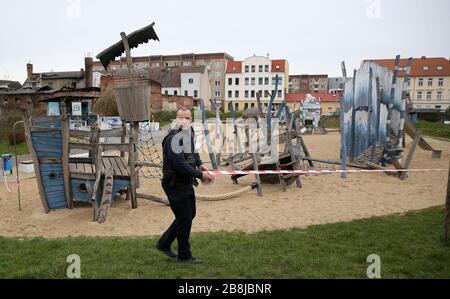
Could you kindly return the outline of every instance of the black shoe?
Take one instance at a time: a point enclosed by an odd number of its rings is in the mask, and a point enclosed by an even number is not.
[[[192,258],[188,258],[190,259],[179,259],[177,260],[183,263],[192,264],[199,264],[203,263],[203,261],[198,259]]]
[[[156,248],[156,249],[162,252],[167,256],[171,258],[177,258],[177,255],[172,252],[170,248],[167,248],[167,249],[160,247],[157,243]]]

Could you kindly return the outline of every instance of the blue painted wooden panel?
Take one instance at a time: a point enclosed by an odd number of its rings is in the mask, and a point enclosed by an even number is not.
[[[56,131],[54,132],[32,132],[31,134],[33,146],[35,150],[38,157],[62,157],[62,136],[60,131]]]
[[[89,194],[85,192],[80,191],[79,186],[83,183],[89,183],[92,189],[95,181],[74,179],[71,179],[72,193],[73,200],[76,201],[88,203],[91,203],[91,199]],[[114,179],[113,186],[113,199],[116,194],[121,190],[123,190],[129,187],[130,185],[130,181],[126,180]],[[101,194],[100,189],[97,194],[96,201],[99,205],[101,197]]]
[[[64,185],[62,164],[40,164],[40,171],[42,179],[44,192],[47,200],[48,205],[50,209],[54,209],[67,208],[67,204]]]
[[[377,142],[385,143],[387,134],[388,106],[392,104],[392,110],[390,114],[390,128],[399,138],[403,129],[404,99],[401,97],[404,89],[404,80],[399,77],[394,87],[392,83],[394,74],[389,69],[372,62],[366,62],[355,72],[354,81],[350,81],[345,84],[345,90],[343,98],[341,110],[343,114],[341,126],[341,134],[345,135],[344,139],[348,157],[356,157]],[[380,101],[377,100],[377,78],[381,89],[379,90]],[[391,92],[393,86],[394,88],[394,95],[391,99]]]

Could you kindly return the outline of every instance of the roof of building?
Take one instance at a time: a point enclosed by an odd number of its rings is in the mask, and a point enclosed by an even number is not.
[[[33,73],[30,79],[27,78],[24,83],[24,85],[25,85],[30,82],[36,82],[41,80],[45,80],[66,79],[83,79],[86,73],[82,70],[78,71],[73,71],[53,72]]]
[[[1,88],[12,89],[18,89],[22,87],[22,86],[19,81],[4,80],[0,80],[0,90]]]
[[[227,73],[241,73],[242,71],[242,61],[229,61],[227,64],[226,74]]]
[[[432,58],[422,57],[420,58],[414,58],[412,64],[410,76],[414,77],[429,76],[450,76],[450,60],[442,57],[434,57]],[[385,67],[392,71],[394,70],[395,63],[395,59],[374,59],[372,60],[365,60],[362,62],[372,61]],[[398,74],[401,77],[406,76],[404,68],[407,67],[408,59],[400,59],[399,67],[401,68]]]
[[[339,94],[325,93],[287,93],[286,96],[286,101],[289,102],[298,102],[302,101],[306,99],[308,94],[311,94],[314,98],[318,99],[322,102],[337,102],[341,99],[340,98]]]
[[[272,69],[271,67],[272,72],[285,72],[286,70],[286,60],[272,60]]]

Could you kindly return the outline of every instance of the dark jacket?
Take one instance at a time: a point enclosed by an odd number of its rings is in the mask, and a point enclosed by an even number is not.
[[[163,151],[163,182],[168,183],[171,181],[176,184],[192,184],[195,178],[202,178],[202,172],[196,168],[204,162],[202,162],[198,153],[195,153],[194,147],[195,143],[194,133],[191,129],[191,134],[185,135],[185,138],[181,138],[181,135],[177,135],[178,133],[182,134],[182,129],[178,130],[170,130],[168,134],[164,139],[162,143]],[[179,140],[178,142],[179,148],[172,148],[172,143],[175,136]],[[175,138],[174,144],[175,146],[177,142]]]

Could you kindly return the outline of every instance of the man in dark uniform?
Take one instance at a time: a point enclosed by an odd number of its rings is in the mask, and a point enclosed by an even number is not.
[[[177,110],[177,126],[171,129],[162,142],[163,150],[163,173],[162,186],[168,198],[172,210],[175,216],[175,220],[159,239],[156,248],[164,253],[169,257],[176,258],[180,261],[192,264],[198,264],[203,261],[193,258],[190,249],[189,239],[192,223],[196,213],[195,195],[193,185],[198,186],[197,178],[205,182],[211,182],[213,178],[208,172],[201,160],[199,154],[195,152],[195,143],[194,134],[191,124],[192,118],[190,109],[183,107]],[[171,245],[177,238],[178,246],[178,256],[171,251]]]

